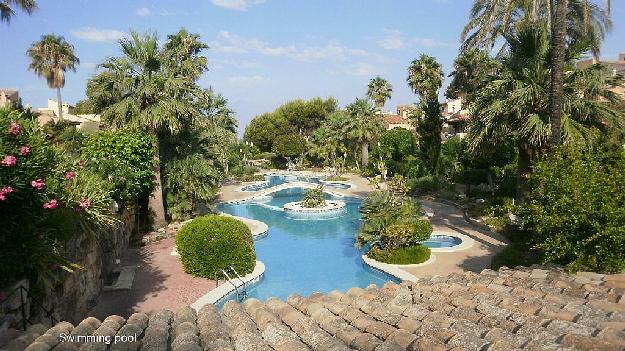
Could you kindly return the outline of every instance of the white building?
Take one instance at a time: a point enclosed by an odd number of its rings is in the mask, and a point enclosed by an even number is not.
[[[75,124],[77,129],[83,132],[94,132],[100,129],[101,125],[100,120],[100,116],[96,114],[82,114],[78,115],[74,114],[75,107],[69,104],[66,103],[62,104],[63,120]],[[38,120],[39,124],[43,126],[51,121],[58,122],[59,118],[58,101],[50,99],[48,101],[47,107],[43,108],[39,108],[35,111],[39,113]]]

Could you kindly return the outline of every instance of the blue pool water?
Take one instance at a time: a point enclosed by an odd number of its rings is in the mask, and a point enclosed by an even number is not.
[[[448,248],[456,246],[462,243],[462,240],[459,238],[454,236],[444,235],[433,233],[430,238],[422,243],[425,246],[431,248]]]
[[[248,290],[248,297],[256,298],[263,301],[271,297],[286,299],[289,295],[296,293],[305,296],[315,292],[327,293],[335,289],[345,291],[355,286],[364,288],[370,284],[382,285],[389,280],[397,282],[396,278],[370,268],[361,259],[362,252],[355,247],[355,237],[361,225],[361,217],[359,211],[360,199],[352,198],[341,198],[347,205],[346,211],[334,218],[326,219],[296,219],[287,217],[285,212],[277,210],[287,202],[300,201],[303,196],[303,189],[288,189],[272,194],[271,200],[261,203],[219,204],[217,209],[228,214],[255,219],[265,222],[269,227],[269,235],[255,242],[257,258],[265,263],[266,269],[263,280]]]
[[[321,181],[319,177],[291,176],[292,175],[270,175],[265,177],[265,182],[249,185],[242,188],[241,190],[246,191],[257,191],[267,189],[284,183],[291,182],[301,181],[306,182],[317,184],[321,184]],[[350,188],[350,185],[338,182],[324,182],[324,185],[335,188],[344,189]]]

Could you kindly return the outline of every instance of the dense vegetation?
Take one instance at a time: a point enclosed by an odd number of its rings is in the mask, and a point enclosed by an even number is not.
[[[240,275],[244,275],[252,272],[255,266],[255,252],[252,235],[247,225],[240,221],[231,217],[215,215],[209,215],[196,218],[184,225],[176,237],[176,245],[186,272],[196,276],[212,279],[216,278],[224,278],[222,270],[232,265]]]
[[[405,263],[420,263],[428,260],[430,250],[419,243],[429,238],[432,232],[432,225],[426,220],[420,218],[420,206],[416,200],[412,198],[387,192],[373,192],[367,197],[361,208],[364,224],[357,238],[357,243],[371,253],[375,259],[380,259],[386,263],[391,263],[401,261]],[[413,256],[405,257],[409,254],[416,254]]]
[[[325,205],[325,195],[323,191],[323,186],[318,187],[313,189],[307,189],[301,202],[301,206],[307,208],[311,208],[320,207]]]
[[[0,253],[0,287],[10,283],[14,280],[26,276],[32,278],[34,282],[59,269],[71,270],[78,268],[64,259],[65,243],[75,232],[86,231],[94,233],[101,228],[109,226],[116,221],[109,209],[114,188],[98,173],[69,157],[59,149],[49,144],[31,113],[8,109],[0,109],[0,213],[2,213],[3,224],[0,229],[0,244],[3,248]]]

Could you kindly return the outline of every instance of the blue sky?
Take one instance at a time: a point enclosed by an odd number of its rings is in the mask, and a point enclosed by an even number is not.
[[[207,53],[211,69],[199,81],[203,87],[211,86],[226,97],[237,114],[241,129],[256,115],[273,110],[279,105],[291,99],[335,96],[342,106],[365,94],[368,80],[378,74],[388,79],[394,86],[393,98],[386,105],[387,109],[417,100],[405,83],[406,69],[411,60],[423,53],[435,56],[448,74],[458,50],[460,33],[467,20],[472,0],[202,0],[153,0],[137,1],[115,0],[39,0],[39,9],[31,17],[19,12],[10,25],[0,24],[0,87],[19,88],[23,101],[36,107],[45,105],[47,98],[55,98],[55,92],[47,88],[45,81],[27,70],[26,49],[44,33],[61,34],[74,45],[81,62],[76,73],[68,73],[63,94],[66,101],[72,103],[84,98],[86,82],[96,71],[96,65],[108,57],[120,54],[116,41],[132,29],[140,32],[155,31],[163,38],[183,27],[200,35],[211,47]],[[613,60],[625,47],[625,9],[620,0],[614,3],[613,15],[614,29],[607,37],[601,56]]]

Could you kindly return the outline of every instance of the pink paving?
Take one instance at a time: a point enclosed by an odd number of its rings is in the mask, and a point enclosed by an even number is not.
[[[141,248],[128,250],[122,261],[122,265],[138,265],[131,290],[102,292],[95,307],[90,311],[89,315],[101,319],[112,314],[116,314],[126,318],[134,312],[147,312],[164,309],[174,309],[191,304],[216,286],[215,282],[207,279],[194,277],[185,273],[179,256],[172,256],[171,253],[174,246],[174,238],[168,238],[161,241],[155,242]]]

